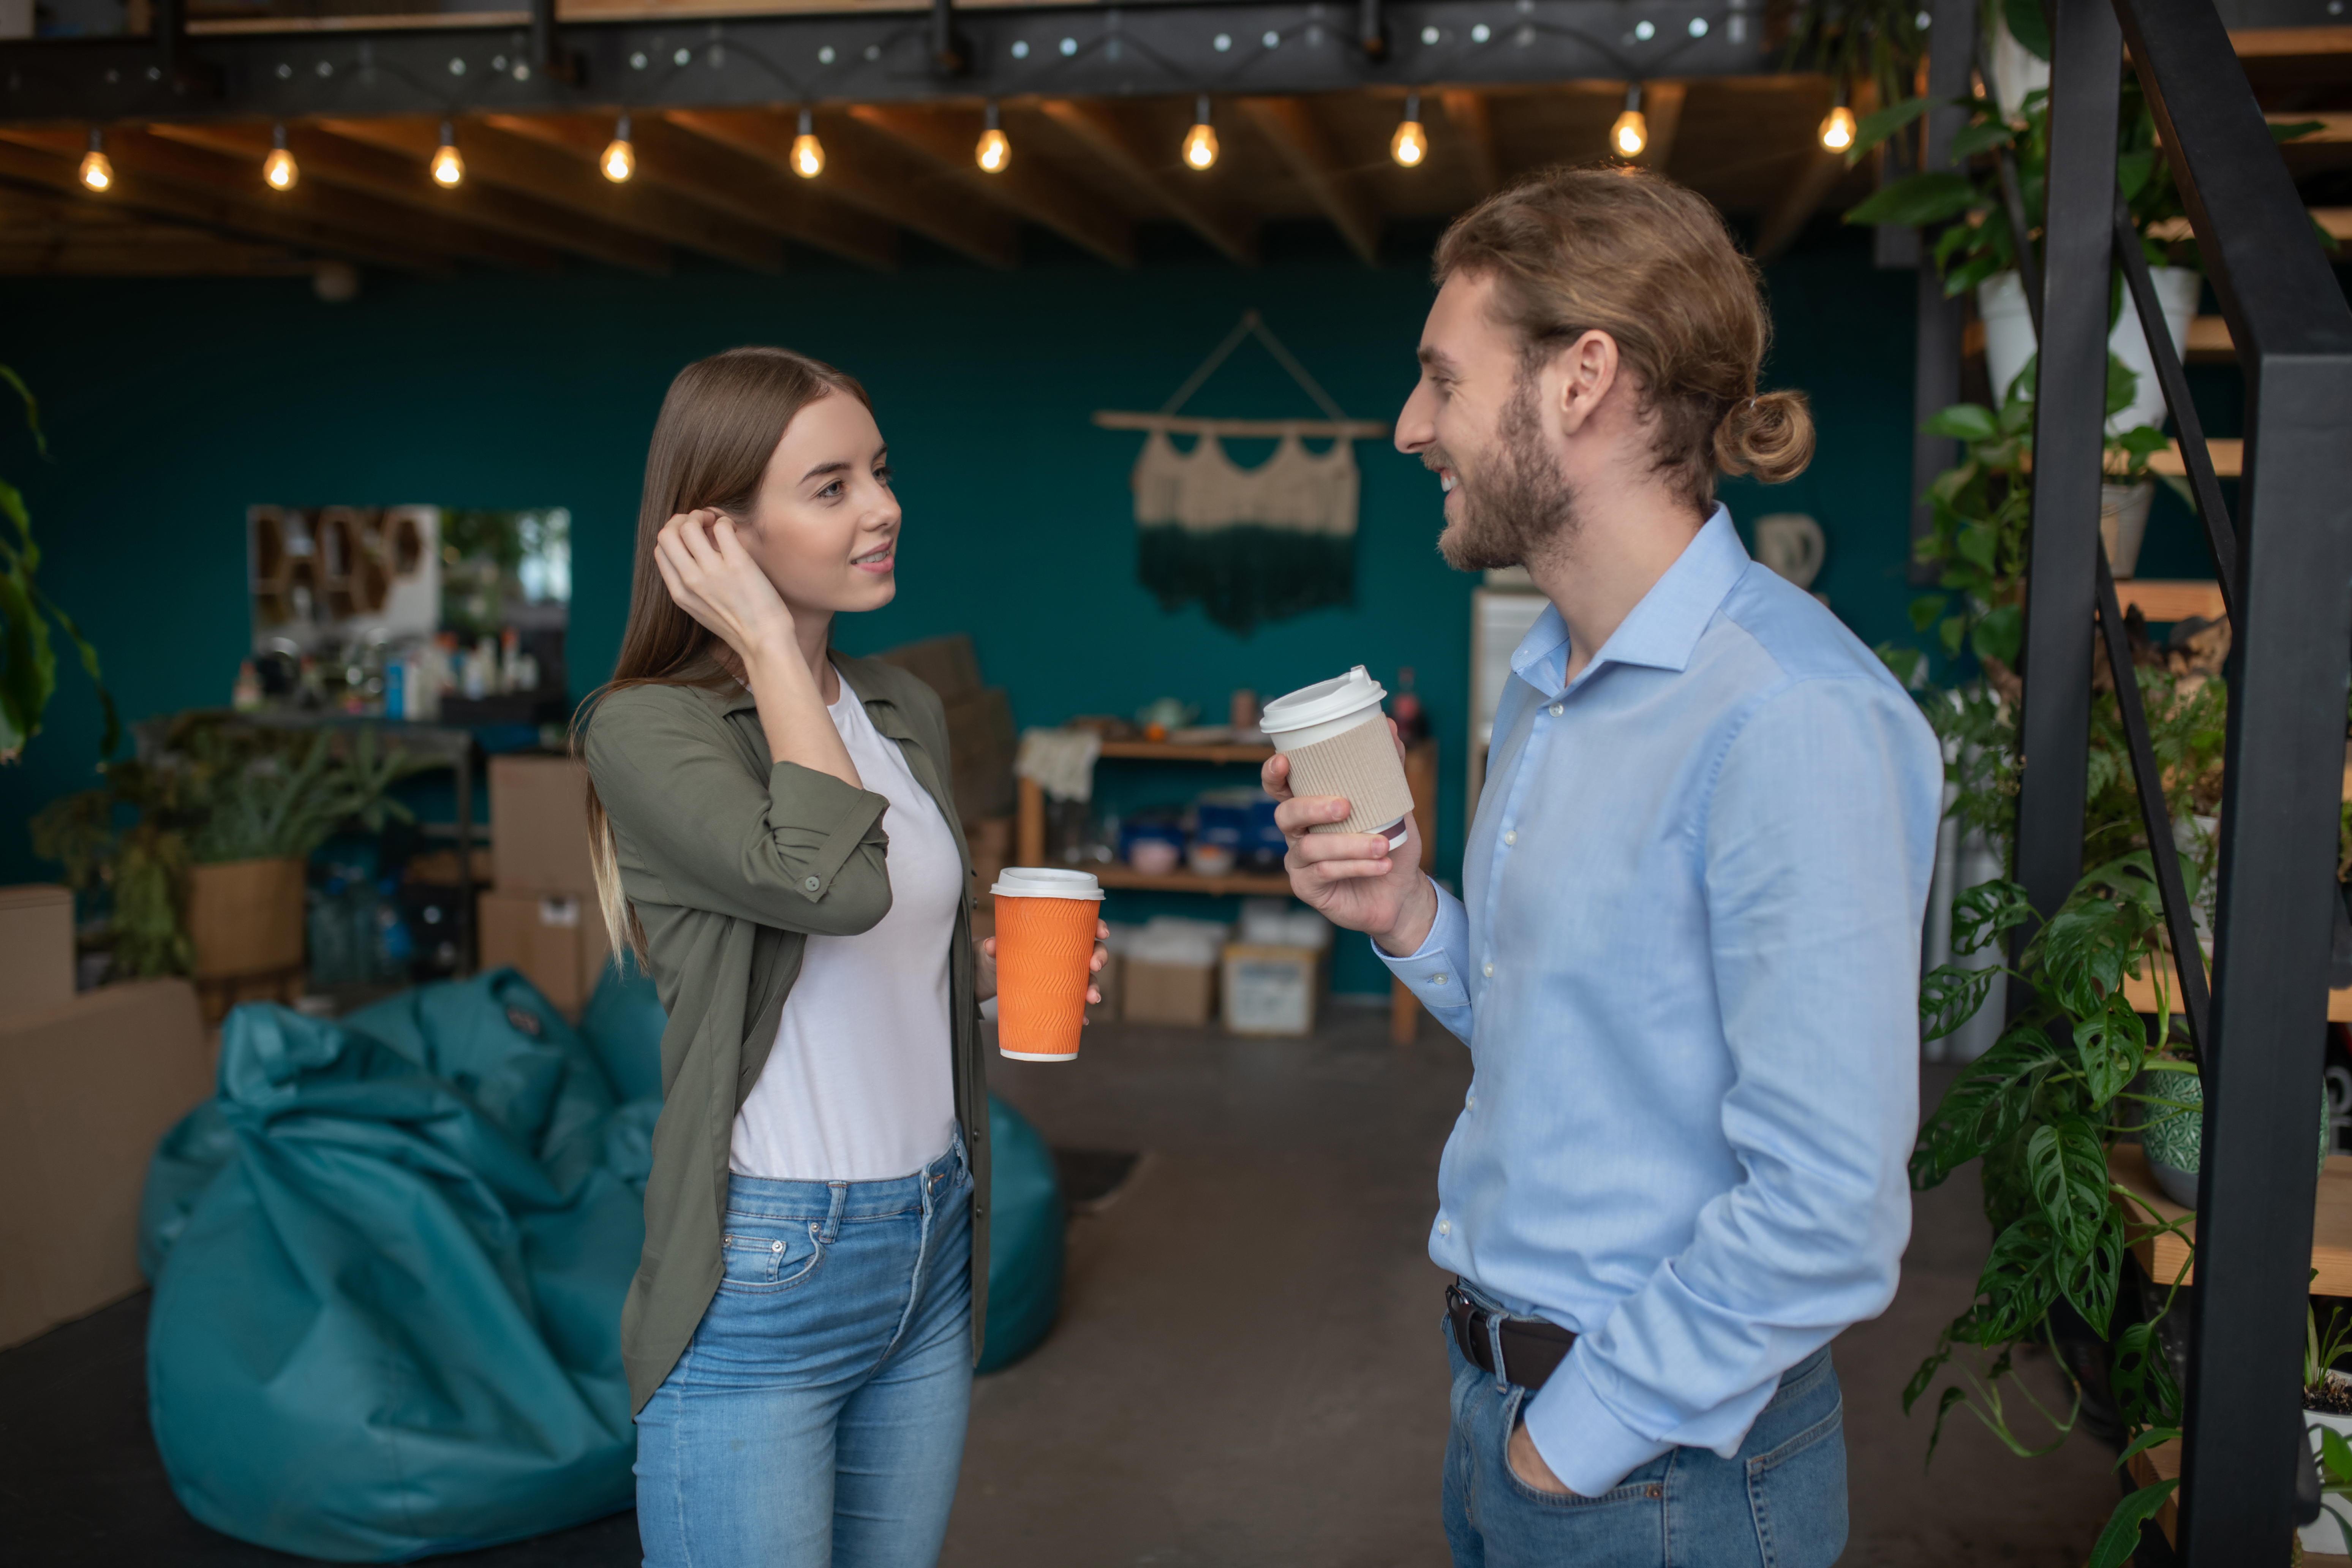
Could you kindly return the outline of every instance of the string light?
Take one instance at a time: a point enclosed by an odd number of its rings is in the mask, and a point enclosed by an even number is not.
[[[625,113],[618,118],[614,137],[602,154],[600,162],[601,171],[607,179],[615,184],[625,183],[634,175],[635,163],[634,149],[630,137],[630,119]]]
[[[1624,108],[1612,125],[1610,134],[1611,148],[1617,155],[1629,160],[1639,156],[1648,144],[1649,137],[1645,116],[1640,109],[1641,83],[1629,83]]]
[[[89,145],[79,169],[79,180],[91,192],[101,193],[110,189],[114,177],[110,161],[103,151],[102,133],[95,127],[89,132]]]
[[[1197,99],[1195,121],[1184,139],[1182,153],[1186,165],[1196,171],[1206,171],[1215,164],[1219,151],[1218,139],[1210,120],[1210,101],[1205,94]]]
[[[299,166],[287,145],[287,135],[282,124],[273,125],[273,147],[265,159],[262,171],[266,183],[273,189],[281,192],[289,191],[297,184],[299,175]]]
[[[1406,168],[1416,167],[1426,158],[1428,148],[1426,133],[1419,119],[1419,100],[1417,92],[1408,94],[1404,116],[1391,137],[1391,151],[1394,162]]]
[[[975,149],[975,159],[982,170],[992,174],[1001,173],[1008,166],[1013,153],[1008,140],[999,126],[999,115],[997,104],[992,100],[986,106],[986,125]]]
[[[1829,152],[1843,152],[1853,146],[1857,135],[1856,121],[1851,110],[1843,102],[1838,102],[1821,123],[1819,130],[1820,143]]]
[[[798,131],[791,149],[790,159],[793,171],[802,178],[814,178],[821,173],[824,165],[824,154],[820,141],[814,132],[811,110],[804,108],[799,111]]]
[[[455,188],[463,181],[465,171],[464,162],[454,143],[454,128],[448,121],[443,121],[440,131],[440,143],[434,155],[430,166],[431,177],[443,188]]]

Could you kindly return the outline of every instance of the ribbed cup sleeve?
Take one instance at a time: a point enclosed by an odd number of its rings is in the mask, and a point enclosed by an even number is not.
[[[1346,797],[1353,807],[1350,816],[1339,823],[1317,826],[1312,832],[1374,833],[1411,814],[1414,803],[1390,728],[1377,712],[1367,721],[1334,737],[1288,752],[1290,789],[1298,796],[1337,795]]]

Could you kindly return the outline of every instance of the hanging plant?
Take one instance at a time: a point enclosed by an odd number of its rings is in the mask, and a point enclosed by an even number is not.
[[[100,755],[110,755],[121,739],[115,705],[101,680],[98,655],[72,620],[36,581],[42,557],[21,492],[0,479],[0,510],[13,529],[14,539],[0,531],[0,764],[16,762],[29,741],[39,732],[58,682],[51,626],[75,649],[97,692],[104,719]],[[26,424],[39,456],[48,454],[36,399],[21,378],[6,365],[0,365],[0,378],[22,401]]]

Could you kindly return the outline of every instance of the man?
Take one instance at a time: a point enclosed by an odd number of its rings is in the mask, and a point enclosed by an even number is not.
[[[1331,796],[1283,800],[1294,890],[1338,923],[1370,933],[1385,962],[1473,1052],[1475,1078],[1443,1158],[1430,1255],[1447,1270],[1454,1414],[1442,1495],[1456,1566],[1830,1564],[1846,1538],[1844,1455],[1830,1340],[1891,1300],[1910,1220],[1905,1163],[1916,1120],[1916,963],[1943,776],[1937,746],[1909,697],[1822,605],[1749,561],[1713,489],[1718,469],[1781,481],[1802,470],[1813,441],[1801,396],[1755,390],[1769,329],[1754,272],[1703,199],[1648,173],[1552,171],[1496,195],[1455,223],[1440,244],[1418,383],[1399,420],[1396,443],[1436,472],[1445,496],[1441,552],[1458,570],[1524,564],[1551,604],[1513,656],[1456,900],[1417,871],[1418,846],[1328,831],[1349,808]],[[1275,759],[1265,782],[1286,797],[1285,762]]]

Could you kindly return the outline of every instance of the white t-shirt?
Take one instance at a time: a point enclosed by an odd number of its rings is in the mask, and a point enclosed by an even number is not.
[[[964,879],[952,835],[937,805],[911,773],[898,743],[880,735],[845,679],[828,711],[866,789],[886,795],[891,908],[878,925],[856,936],[809,936],[798,979],[786,1000],[772,1052],[733,1125],[730,1164],[736,1173],[773,1179],[866,1181],[909,1176],[950,1147],[954,1128],[949,951]]]

